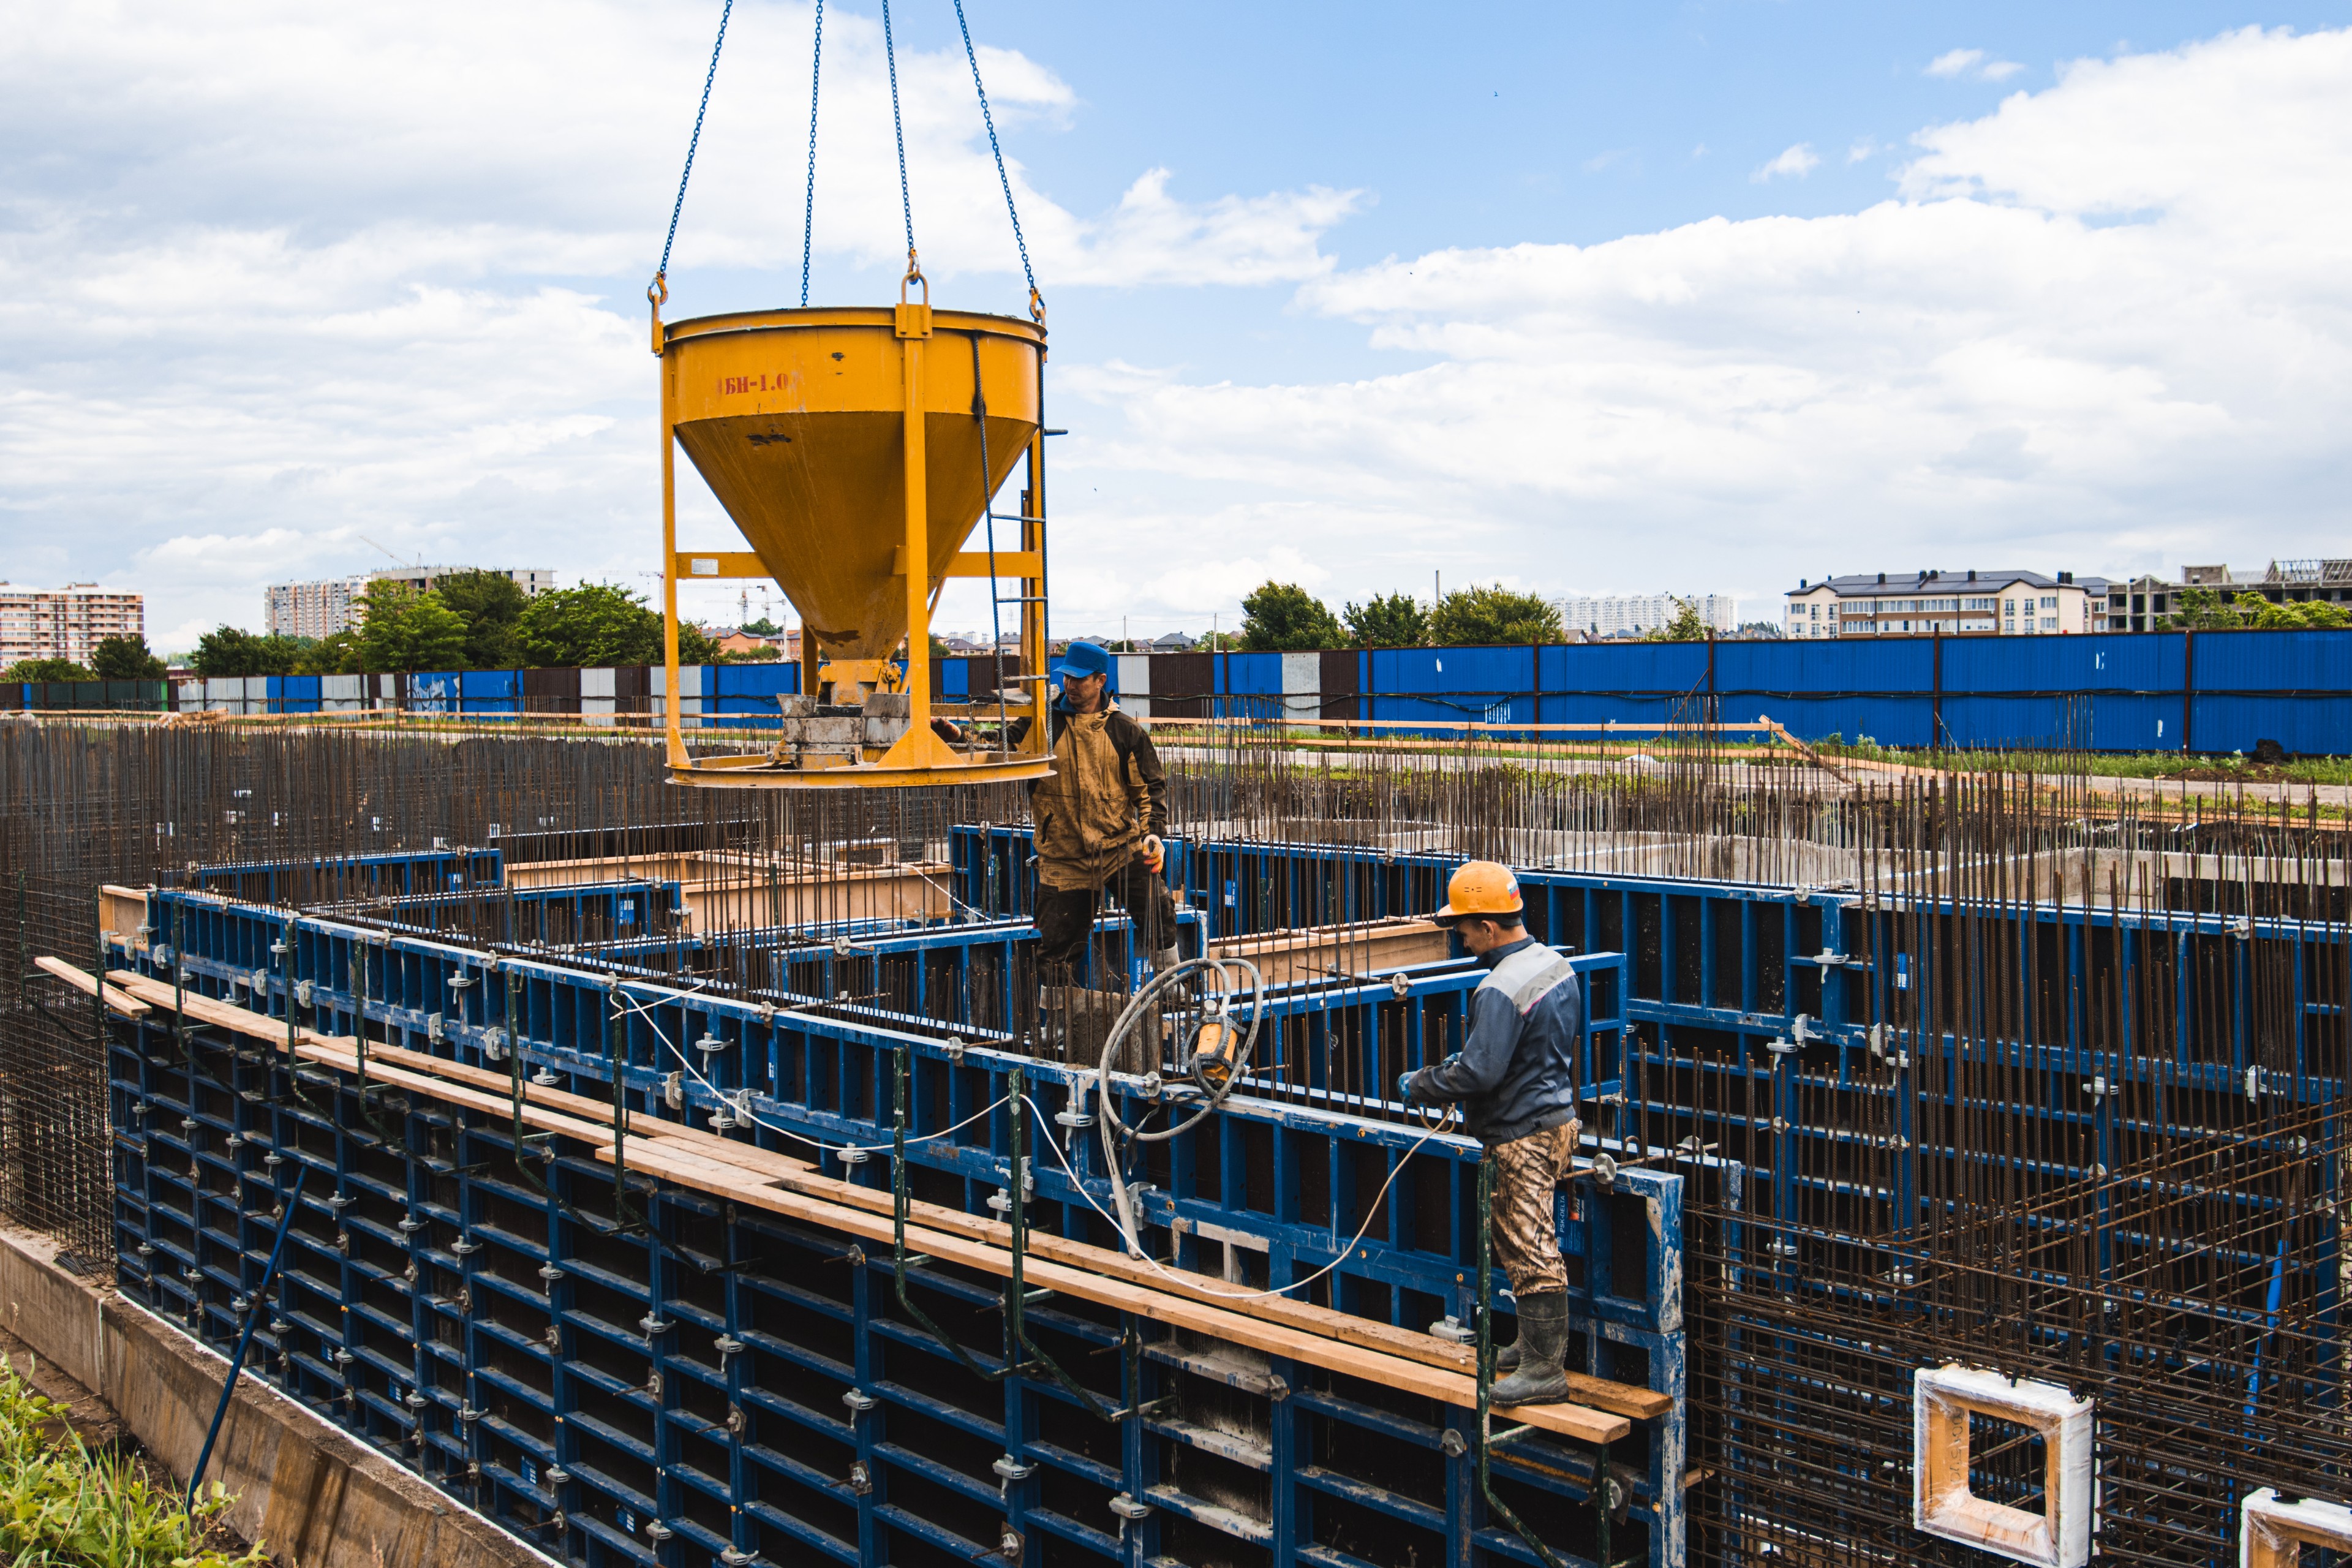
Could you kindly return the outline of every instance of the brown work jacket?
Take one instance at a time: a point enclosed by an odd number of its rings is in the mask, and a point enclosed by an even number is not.
[[[1076,714],[1057,703],[1051,710],[1055,773],[1029,786],[1042,886],[1057,889],[1097,889],[1136,856],[1143,836],[1166,831],[1166,784],[1164,770],[1147,731],[1129,715],[1111,705],[1090,714]],[[1016,747],[1025,732],[1025,721],[1015,724],[1010,740]]]

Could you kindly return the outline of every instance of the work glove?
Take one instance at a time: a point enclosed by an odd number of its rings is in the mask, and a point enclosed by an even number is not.
[[[933,733],[940,740],[951,744],[963,744],[964,736],[959,728],[946,719],[934,717],[931,721],[930,727]]]
[[[1148,870],[1156,875],[1161,872],[1165,859],[1165,847],[1156,835],[1146,835],[1141,843],[1140,853],[1142,861]]]
[[[1409,1071],[1400,1074],[1397,1081],[1397,1097],[1401,1101],[1409,1102],[1413,1099],[1409,1086],[1414,1074]]]

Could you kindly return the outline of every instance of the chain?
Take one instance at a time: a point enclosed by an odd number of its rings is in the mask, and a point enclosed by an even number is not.
[[[733,0],[726,0],[698,111],[659,265],[649,294],[658,289],[666,294],[665,279],[694,159],[704,121],[728,24],[730,17]]]
[[[888,0],[882,0],[881,11],[885,27],[886,52],[892,99],[894,126],[901,185],[902,204],[910,267],[913,263],[916,249],[912,227],[911,210],[895,56]]]
[[[801,304],[804,309],[808,305],[813,237],[813,215],[819,89],[821,79],[821,64],[824,0],[816,0],[814,43],[813,49],[812,100],[808,144],[806,196],[804,206],[803,258],[801,284]]]
[[[1031,314],[1042,327],[1045,316],[1045,306],[1037,286],[1004,164],[998,136],[966,20],[962,0],[953,2],[1000,180],[1007,203],[1008,212],[1029,290]]]

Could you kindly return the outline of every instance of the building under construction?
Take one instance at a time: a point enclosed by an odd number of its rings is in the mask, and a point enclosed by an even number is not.
[[[2298,1541],[2341,1542],[2347,1458],[2336,1195],[2351,957],[2342,816],[2285,798],[2129,804],[2075,778],[1858,773],[1710,733],[1702,721],[1627,760],[1513,738],[1303,750],[1292,731],[1236,721],[1167,724],[1184,953],[1248,963],[1260,986],[1223,1002],[1249,1038],[1230,1081],[1202,1076],[1179,1014],[1138,1025],[1127,918],[1105,917],[1080,990],[1041,1010],[1024,795],[1003,784],[835,793],[678,790],[644,741],[16,723],[0,731],[0,833],[22,959],[6,999],[1,1203],[144,1309],[225,1352],[250,1327],[252,1373],[544,1552],[576,1563],[2293,1563]],[[1469,856],[1517,867],[1536,934],[1574,956],[1590,994],[1582,1149],[1558,1207],[1572,1281],[1572,1401],[1489,1413],[1480,1345],[1508,1341],[1510,1300],[1486,1273],[1477,1145],[1391,1099],[1395,1074],[1451,1049],[1479,973],[1419,919]]]

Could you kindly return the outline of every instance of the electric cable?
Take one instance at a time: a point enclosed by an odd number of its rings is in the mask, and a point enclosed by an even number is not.
[[[1448,1115],[1406,1150],[1367,1208],[1365,1221],[1328,1265],[1286,1287],[1246,1292],[1219,1290],[1202,1281],[1206,1278],[1170,1269],[1146,1253],[1130,1247],[1129,1255],[1160,1275],[1202,1293],[1230,1300],[1245,1300],[1284,1296],[1306,1287],[1333,1271],[1366,1236],[1384,1197],[1411,1158],[1432,1140],[1443,1134],[1454,1118],[1450,1110]],[[1098,1204],[1069,1163],[1045,1121],[1044,1109],[1026,1094],[1023,1097],[1046,1135],[1045,1141],[1081,1199],[1098,1215],[1116,1226],[1120,1221]]]

